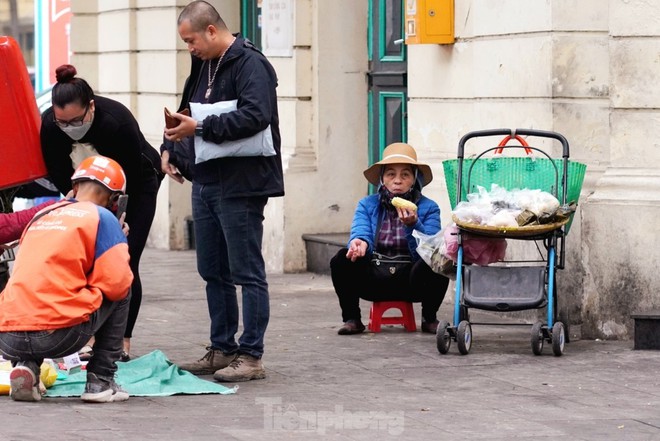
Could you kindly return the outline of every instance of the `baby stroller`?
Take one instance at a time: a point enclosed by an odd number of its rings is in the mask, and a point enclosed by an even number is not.
[[[569,143],[560,133],[527,129],[494,129],[467,133],[459,142],[457,159],[442,161],[452,210],[462,201],[468,201],[468,195],[479,191],[479,187],[489,189],[494,184],[506,190],[535,189],[552,194],[559,202],[564,215],[535,225],[517,226],[494,226],[480,225],[453,217],[458,229],[457,236],[458,250],[456,262],[456,290],[452,324],[442,320],[437,329],[437,349],[442,354],[447,354],[452,340],[456,341],[460,354],[467,355],[472,347],[472,327],[469,316],[470,308],[500,312],[547,308],[547,322],[538,321],[531,326],[531,344],[534,355],[540,355],[545,342],[551,343],[554,356],[562,355],[567,337],[565,324],[558,320],[556,288],[556,271],[565,267],[564,239],[570,228],[574,208],[568,209],[570,201],[575,206],[578,200],[586,168],[585,164],[569,161]],[[464,247],[469,237],[481,240],[498,239],[530,241],[536,244],[538,256],[533,260],[506,261],[486,266],[473,265],[464,260]],[[485,150],[473,158],[464,158],[465,143],[472,138],[506,136],[498,145]],[[522,136],[546,138],[560,142],[563,150],[561,159],[555,159],[539,148],[530,146]],[[519,157],[504,157],[499,154],[508,149],[524,149],[527,155]],[[512,139],[517,140],[522,145],[506,145]],[[492,151],[494,155],[483,156]]]

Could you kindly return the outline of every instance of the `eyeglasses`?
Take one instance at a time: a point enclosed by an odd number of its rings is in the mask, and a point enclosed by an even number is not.
[[[60,120],[54,117],[54,122],[58,127],[63,128],[70,126],[73,127],[79,127],[83,125],[86,116],[89,110],[89,105],[85,107],[85,111],[82,116],[77,117],[67,121],[65,120]]]

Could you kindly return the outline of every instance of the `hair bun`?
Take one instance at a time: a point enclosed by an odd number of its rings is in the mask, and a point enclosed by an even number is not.
[[[56,70],[56,79],[58,83],[68,83],[76,76],[77,72],[76,68],[73,65],[67,64],[59,66]]]

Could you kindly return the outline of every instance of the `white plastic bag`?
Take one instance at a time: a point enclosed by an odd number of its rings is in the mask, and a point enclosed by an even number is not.
[[[412,233],[416,240],[418,245],[416,251],[428,266],[435,272],[451,279],[455,281],[456,273],[456,267],[454,262],[446,256],[446,249],[444,241],[444,232],[440,231],[433,235],[427,235],[416,230]]]
[[[211,159],[236,156],[272,156],[276,155],[274,147],[270,125],[266,129],[250,137],[241,139],[223,142],[219,144],[205,140],[199,136],[195,136],[194,140],[195,158],[195,163],[200,163]],[[217,115],[237,110],[237,100],[232,100],[206,104],[198,103],[190,103],[191,113],[192,118],[198,121],[202,121],[208,116],[213,115]]]
[[[520,227],[517,217],[525,210],[529,211],[538,217],[553,215],[559,208],[559,202],[556,197],[549,193],[538,189],[513,189],[509,191],[493,183],[489,192],[482,186],[477,186],[478,192],[467,194],[467,201],[460,201],[452,212],[460,221],[472,224],[499,227]]]

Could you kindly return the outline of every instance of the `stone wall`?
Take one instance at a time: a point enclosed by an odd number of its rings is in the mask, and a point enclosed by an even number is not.
[[[366,46],[367,0],[344,0],[328,2],[297,0],[293,4],[293,52],[291,56],[268,57],[278,73],[279,82],[278,91],[286,197],[270,199],[265,213],[264,254],[268,271],[303,271],[306,264],[303,234],[346,231],[355,202],[367,189],[360,172],[367,165]],[[189,72],[190,57],[177,32],[176,19],[188,0],[101,0],[97,1],[73,0],[72,40],[73,62],[98,93],[120,101],[132,110],[147,138],[156,149],[161,145],[163,124],[162,107],[177,108],[184,82]],[[189,183],[180,185],[169,179],[164,179],[159,195],[159,204],[148,246],[179,249],[188,247],[186,221],[191,215]],[[240,2],[233,0],[209,1],[216,7],[232,31],[240,31]]]
[[[456,2],[456,44],[449,46],[421,45],[409,47],[409,76],[410,98],[409,141],[418,148],[421,156],[433,162],[437,175],[443,159],[455,157],[457,141],[468,131],[490,128],[532,128],[557,131],[567,137],[571,145],[571,159],[586,163],[588,168],[577,214],[566,243],[566,268],[558,273],[558,294],[561,315],[590,338],[630,338],[632,330],[631,312],[658,307],[660,300],[656,294],[660,280],[652,268],[657,256],[659,197],[658,104],[660,100],[658,89],[652,85],[658,72],[660,53],[657,23],[660,17],[660,2],[611,0],[530,2],[514,0],[493,3],[485,0]],[[448,223],[450,209],[443,178],[426,191],[442,203],[444,224]],[[560,147],[545,143],[547,151],[560,158]],[[475,142],[474,152],[492,144]]]
[[[660,251],[657,245],[660,231],[660,106],[660,90],[655,86],[660,68],[660,1],[637,1],[609,0],[609,17],[608,59],[610,72],[609,91],[609,160],[592,194],[587,197],[583,210],[583,259],[585,270],[582,307],[583,329],[589,336],[605,338],[632,338],[632,321],[629,314],[658,308],[660,304],[660,280],[656,267]]]
[[[660,0],[501,0],[456,0],[455,45],[408,45],[408,134],[421,159],[431,164],[436,178],[424,192],[441,203],[443,224],[449,224],[450,213],[441,161],[455,157],[458,140],[470,130],[522,127],[556,131],[569,138],[571,158],[589,165],[576,217],[566,243],[566,268],[557,274],[561,313],[587,337],[626,338],[632,336],[630,313],[659,306],[660,279],[655,272],[660,205],[659,90],[655,85],[660,57]],[[368,0],[294,1],[293,56],[270,58],[279,75],[279,100],[287,197],[270,200],[266,212],[264,251],[269,271],[298,271],[306,269],[302,234],[348,231],[356,202],[367,190],[361,172],[367,165],[367,45]],[[72,40],[75,65],[99,93],[122,101],[132,109],[153,146],[161,145],[162,107],[176,108],[189,66],[189,56],[176,31],[176,18],[187,0],[73,0]],[[185,218],[190,215],[189,187],[164,180],[158,210],[149,245],[170,248],[185,248]],[[233,31],[240,28],[238,0],[212,0]],[[549,141],[536,144],[558,158],[560,146]],[[491,140],[468,144],[473,153],[493,144]]]

